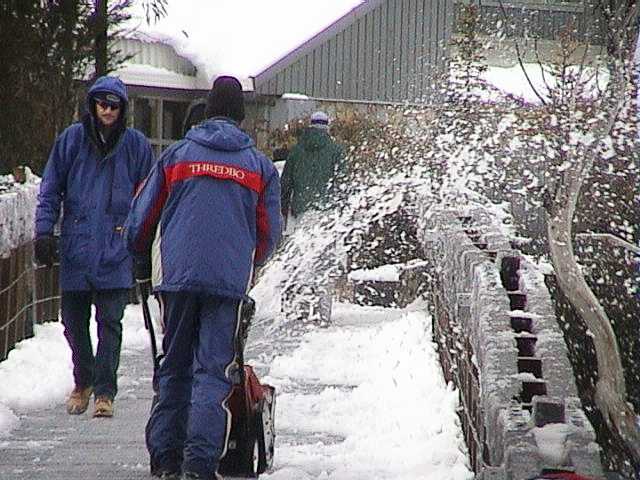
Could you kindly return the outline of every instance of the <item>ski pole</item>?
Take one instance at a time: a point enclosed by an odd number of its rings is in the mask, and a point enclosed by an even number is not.
[[[159,361],[157,353],[157,348],[155,334],[152,320],[146,296],[142,293],[142,286],[138,282],[138,291],[141,302],[144,322],[145,327],[148,331],[150,336],[151,350],[153,359],[154,373],[158,370],[159,366]]]

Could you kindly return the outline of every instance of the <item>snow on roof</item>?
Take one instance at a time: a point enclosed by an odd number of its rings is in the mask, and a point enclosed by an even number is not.
[[[172,46],[178,54],[190,60],[203,73],[210,83],[219,74],[229,74],[238,77],[246,90],[253,90],[251,76],[337,19],[356,5],[363,0],[324,0],[307,4],[301,9],[299,0],[280,0],[269,2],[254,0],[237,0],[233,2],[213,2],[206,0],[168,0],[167,15],[151,26],[146,23],[140,0],[136,0],[131,25],[131,37],[150,42],[161,42]]]
[[[173,36],[159,32],[153,32],[136,30],[130,32],[124,36],[124,38],[141,42],[147,44],[162,44],[171,47],[177,56],[188,60],[197,70],[195,83],[194,86],[190,86],[190,81],[183,75],[169,77],[166,72],[157,71],[159,68],[152,68],[143,73],[150,74],[151,82],[158,81],[168,81],[174,84],[184,86],[177,86],[173,88],[188,88],[209,89],[215,76],[212,72],[207,63],[189,44],[186,37]],[[141,73],[138,65],[134,66],[130,61],[123,69],[123,75],[127,75],[131,76],[133,84],[140,85],[149,85],[140,76]],[[134,63],[140,63],[140,59],[136,59]],[[165,70],[161,66],[158,70]],[[123,81],[127,82],[123,76]]]
[[[133,57],[113,73],[129,85],[196,90],[210,90],[215,76],[209,76],[205,65],[198,59],[197,55],[190,54],[183,41],[160,33],[157,34],[133,31],[123,35],[117,47],[123,54]],[[240,78],[244,91],[253,91],[253,81],[248,78]]]
[[[164,68],[154,67],[149,65],[133,64],[129,63],[114,72],[114,75],[119,77],[125,84],[130,85],[147,86],[168,88],[198,90],[208,90],[210,86],[209,82],[204,78],[200,76],[192,77],[193,76],[182,75]]]

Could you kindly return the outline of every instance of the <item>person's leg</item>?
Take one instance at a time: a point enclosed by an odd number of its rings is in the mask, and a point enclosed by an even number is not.
[[[96,309],[96,317],[98,336],[98,343],[95,364],[95,373],[94,390],[96,398],[103,397],[113,400],[117,392],[117,370],[119,365],[122,339],[122,319],[129,297],[128,289],[115,289],[113,290],[99,290],[94,292],[94,302]]]
[[[160,298],[164,329],[164,335],[162,344],[164,356],[156,376],[158,384],[157,401],[153,407],[146,428],[146,443],[150,455],[151,473],[157,476],[163,472],[179,472],[182,461],[191,398],[192,378],[193,346],[196,341],[196,337],[199,307],[196,294],[184,292],[160,292]]]
[[[226,445],[231,425],[231,415],[226,403],[231,392],[232,382],[229,376],[238,368],[236,354],[236,337],[238,333],[240,301],[219,297],[203,296],[200,317],[200,329],[195,353],[192,401],[189,419],[183,466],[184,472],[193,472],[204,478],[213,478],[218,466],[220,458],[226,450]]]
[[[61,316],[64,329],[64,334],[72,352],[73,372],[75,387],[67,403],[67,411],[72,414],[79,414],[85,412],[94,381],[94,359],[89,331],[89,327],[91,300],[91,291],[63,291],[61,295]]]

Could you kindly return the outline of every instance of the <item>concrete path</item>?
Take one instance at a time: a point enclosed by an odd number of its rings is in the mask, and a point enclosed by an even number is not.
[[[124,351],[121,359],[119,392],[115,404],[115,416],[110,419],[92,419],[93,401],[85,414],[77,416],[68,415],[63,404],[51,409],[33,412],[22,418],[20,425],[8,438],[0,441],[0,480],[79,480],[97,479],[120,480],[137,480],[150,479],[147,454],[144,442],[144,430],[151,402],[152,393],[151,382],[151,358],[147,351]]]
[[[67,414],[64,403],[47,410],[31,411],[21,418],[19,427],[11,432],[8,438],[0,440],[0,480],[151,480],[144,437],[144,431],[152,400],[152,374],[151,355],[148,349],[141,350],[123,349],[119,371],[119,392],[114,403],[115,413],[113,418],[93,419],[93,400],[85,414],[77,416]],[[224,480],[234,480],[228,476]]]

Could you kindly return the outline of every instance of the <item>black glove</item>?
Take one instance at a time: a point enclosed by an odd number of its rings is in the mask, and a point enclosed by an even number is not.
[[[150,296],[152,288],[151,287],[151,262],[149,258],[146,258],[142,260],[136,260],[134,263],[134,276],[139,289],[140,294],[144,300]]]
[[[37,265],[43,265],[49,267],[58,260],[57,243],[56,239],[51,235],[41,235],[35,239],[34,246],[34,254]]]

